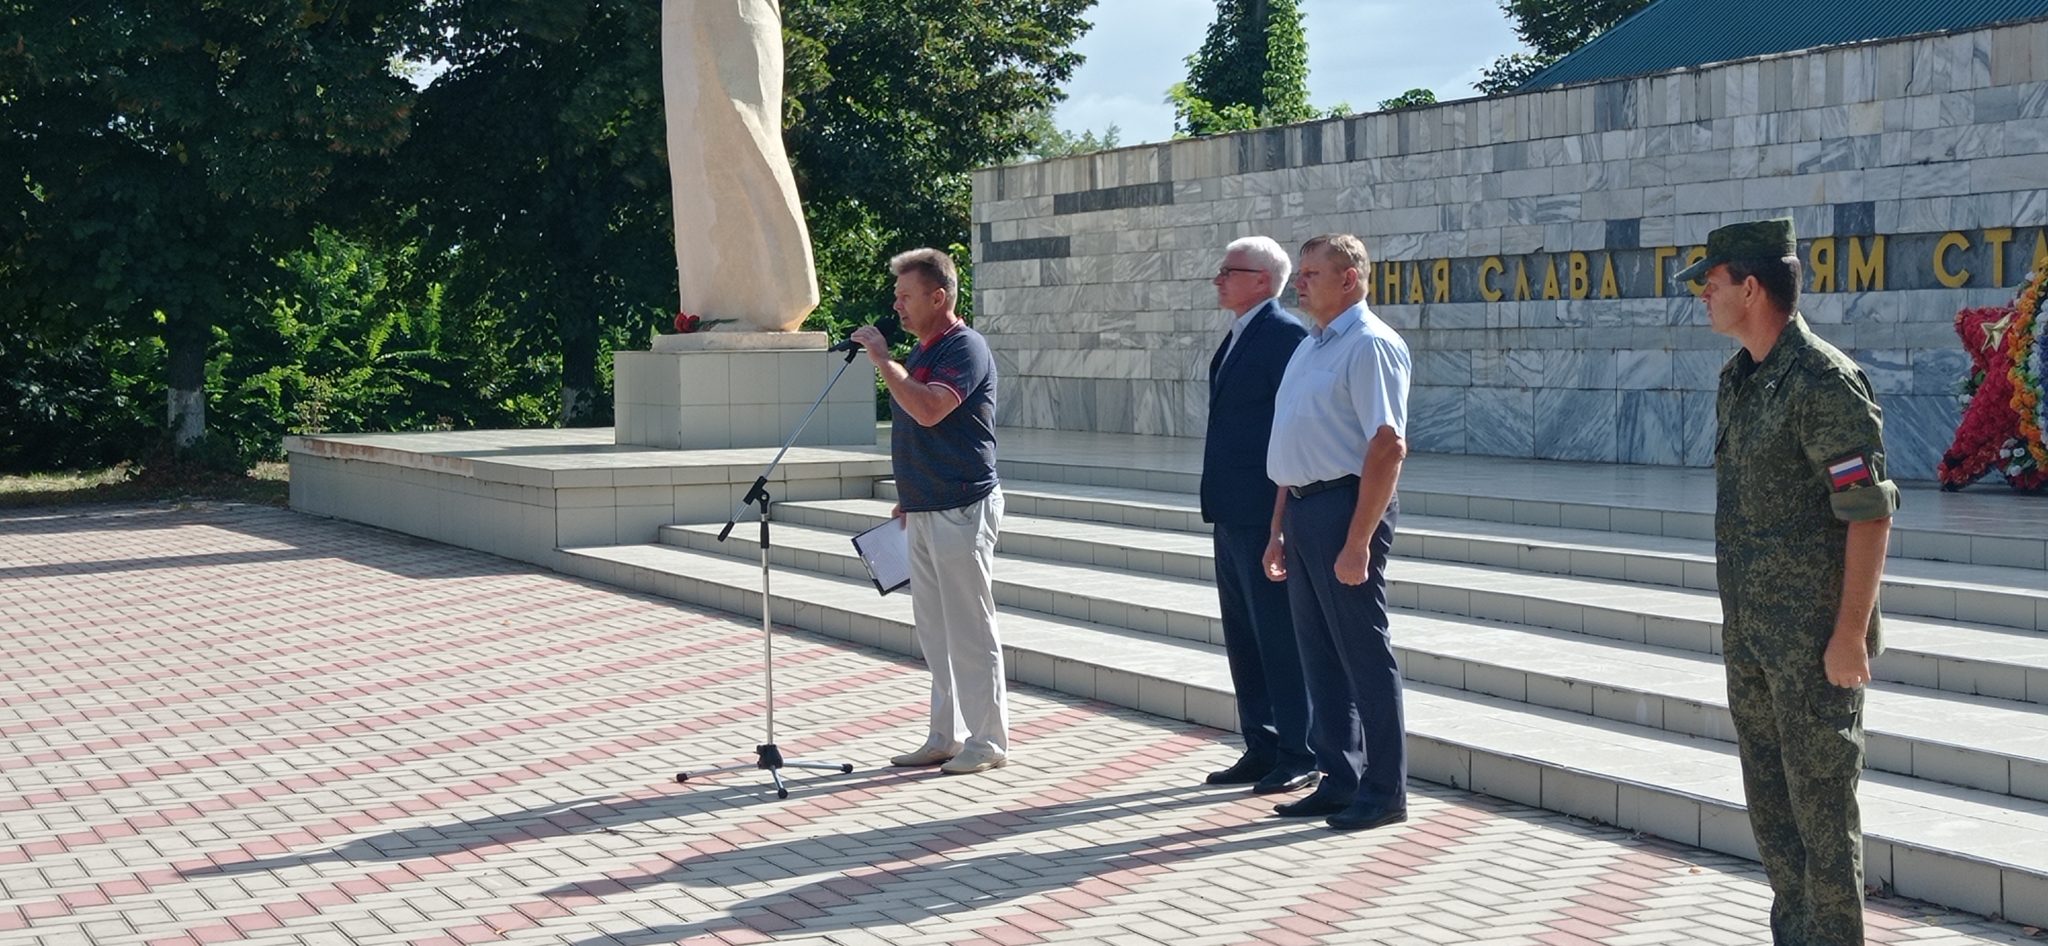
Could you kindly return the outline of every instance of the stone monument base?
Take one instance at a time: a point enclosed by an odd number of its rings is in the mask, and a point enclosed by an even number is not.
[[[706,332],[658,336],[651,351],[614,353],[615,442],[672,449],[703,449],[779,446],[844,362],[846,354],[826,352],[831,342],[824,332]],[[872,445],[876,442],[875,369],[863,354],[856,353],[854,362],[833,387],[797,442],[804,445]]]

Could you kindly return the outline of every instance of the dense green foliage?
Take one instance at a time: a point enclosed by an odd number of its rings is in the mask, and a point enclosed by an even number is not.
[[[1019,157],[1035,159],[1051,159],[1114,149],[1120,146],[1121,128],[1113,123],[1099,135],[1090,129],[1074,135],[1059,128],[1052,118],[1053,111],[1050,107],[1032,110],[1021,119],[1028,142]]]
[[[1380,101],[1377,106],[1378,110],[1387,111],[1432,105],[1439,101],[1432,90],[1425,88],[1413,88],[1395,97]]]
[[[659,4],[649,0],[550,0],[111,2],[79,6],[0,0],[0,243],[0,445],[0,470],[92,465],[152,455],[173,432],[186,452],[231,467],[278,454],[282,435],[297,431],[463,428],[608,421],[610,350],[641,345],[673,312],[675,281],[659,64]],[[1071,50],[1093,0],[784,0],[787,140],[817,255],[823,303],[808,326],[838,331],[889,316],[888,255],[919,244],[947,247],[966,264],[969,169],[1015,159],[1042,145],[1028,117],[1046,113],[1079,60]]]
[[[1168,102],[1175,107],[1177,132],[1199,136],[1307,120],[1317,115],[1309,103],[1307,87],[1307,45],[1297,0],[1218,0],[1216,15],[1199,50],[1187,58],[1188,79],[1167,90]]]
[[[1481,68],[1481,78],[1473,84],[1482,95],[1492,96],[1508,94],[1561,57],[1547,56],[1517,52],[1497,57],[1493,63]]]
[[[879,318],[891,324],[892,279],[881,264],[895,251],[918,246],[950,248],[965,270],[969,216],[969,170],[1017,159],[1033,143],[1023,116],[1049,107],[1060,97],[1059,86],[1081,62],[1070,47],[1088,28],[1083,15],[1095,0],[912,0],[889,4],[858,0],[785,0],[787,141],[817,255],[823,301],[808,325],[837,333]]]
[[[1651,0],[1501,0],[1502,10],[1514,21],[1517,34],[1534,52],[1502,55],[1482,71],[1482,77],[1474,87],[1484,95],[1497,95],[1511,92],[1529,78],[1647,5]]]
[[[0,264],[9,291],[0,297],[0,320],[11,326],[7,362],[61,372],[51,383],[130,390],[113,363],[160,358],[165,431],[179,446],[194,447],[205,430],[209,357],[217,329],[238,327],[273,274],[273,260],[305,240],[316,221],[346,212],[347,196],[407,134],[411,87],[387,67],[395,53],[423,34],[419,5],[402,0],[359,0],[349,3],[189,3],[172,0],[62,4],[12,1],[0,4],[0,179]],[[95,357],[110,370],[87,380],[59,367],[85,370]],[[78,416],[78,406],[45,417]],[[162,351],[136,353],[156,341]]]

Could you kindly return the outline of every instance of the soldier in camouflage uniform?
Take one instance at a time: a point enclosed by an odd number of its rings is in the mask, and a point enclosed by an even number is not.
[[[1717,400],[1716,545],[1730,711],[1736,727],[1746,798],[1757,847],[1774,893],[1771,922],[1775,944],[1863,944],[1863,844],[1856,790],[1864,759],[1863,707],[1870,660],[1881,648],[1875,600],[1898,490],[1886,477],[1880,411],[1869,382],[1854,361],[1813,333],[1796,310],[1800,271],[1790,219],[1728,225],[1709,234],[1706,258],[1676,275],[1677,281],[1703,280],[1702,298],[1714,330],[1743,344],[1721,371]]]

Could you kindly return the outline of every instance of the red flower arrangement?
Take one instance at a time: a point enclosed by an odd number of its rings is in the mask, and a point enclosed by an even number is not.
[[[2016,414],[2021,454],[2013,458],[2032,475],[2032,485],[2020,488],[2038,488],[2048,479],[2048,442],[2044,442],[2043,420],[2044,381],[2038,343],[2048,325],[2040,319],[2044,282],[2048,282],[2048,266],[2042,272],[2030,273],[2013,305],[2014,322],[2007,339],[2007,352],[2013,387],[2011,404]]]
[[[673,320],[674,332],[678,334],[687,334],[696,332],[700,328],[701,320],[699,316],[678,311]]]
[[[1953,441],[1938,465],[1937,474],[1944,490],[1956,490],[1978,479],[2000,462],[2017,426],[2017,416],[2012,406],[2010,368],[2005,337],[2015,315],[2010,307],[1984,307],[1959,311],[1954,326],[1972,360],[1971,373],[1959,393],[1968,400]]]
[[[2043,374],[2037,350],[2046,324],[2039,318],[2045,274],[2030,273],[2013,305],[1962,310],[1956,317],[1955,328],[1974,364],[1958,392],[1966,404],[1952,444],[1939,463],[1936,474],[1945,490],[1957,490],[1993,470],[1999,471],[2013,488],[2030,492],[2048,488],[2048,446],[2042,440]]]

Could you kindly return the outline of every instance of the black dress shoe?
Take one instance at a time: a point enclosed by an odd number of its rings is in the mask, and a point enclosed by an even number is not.
[[[1273,768],[1271,763],[1244,756],[1227,768],[1209,773],[1205,780],[1206,784],[1215,785],[1251,785],[1260,781]]]
[[[1305,772],[1292,772],[1284,770],[1275,770],[1259,780],[1251,790],[1254,794],[1271,794],[1288,793],[1316,787],[1320,783],[1322,776],[1319,771],[1311,769]]]
[[[1343,811],[1347,807],[1348,799],[1340,796],[1334,792],[1324,792],[1319,790],[1301,799],[1276,805],[1274,811],[1280,817],[1291,818],[1314,817],[1330,815]]]
[[[1407,821],[1407,811],[1405,807],[1395,807],[1383,802],[1355,803],[1328,817],[1326,822],[1331,828],[1342,831],[1366,830]]]

